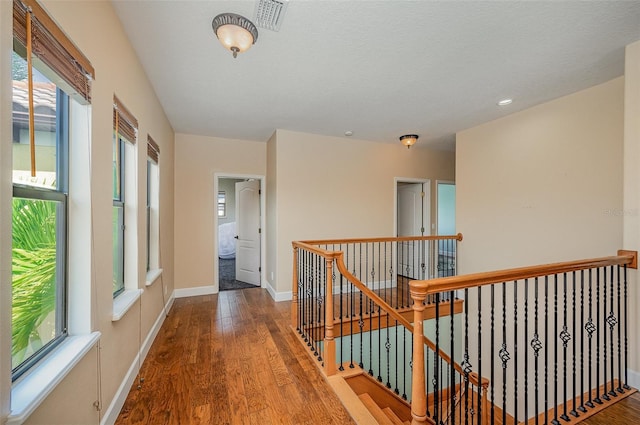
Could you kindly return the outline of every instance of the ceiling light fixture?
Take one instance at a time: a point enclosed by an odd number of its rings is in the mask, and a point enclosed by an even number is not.
[[[233,57],[236,58],[238,53],[246,52],[257,40],[258,36],[258,30],[251,21],[240,15],[232,13],[223,13],[218,15],[213,19],[212,24],[213,30],[222,45],[233,53]]]
[[[506,99],[501,100],[496,104],[499,106],[506,106],[512,103],[513,101],[512,99],[508,98]]]
[[[407,134],[409,135],[404,135],[399,137],[399,139],[401,143],[409,148],[414,144],[415,144],[419,136],[414,134]]]

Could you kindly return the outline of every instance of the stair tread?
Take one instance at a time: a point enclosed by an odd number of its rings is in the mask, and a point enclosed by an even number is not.
[[[371,397],[368,393],[363,393],[358,396],[365,406],[371,413],[376,420],[378,424],[385,425],[395,425],[387,415],[383,411]]]
[[[400,419],[393,411],[391,408],[387,407],[381,410],[384,412],[394,425],[404,425],[404,424]]]

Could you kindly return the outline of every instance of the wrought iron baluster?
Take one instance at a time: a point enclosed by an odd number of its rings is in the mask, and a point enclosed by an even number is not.
[[[617,397],[617,394],[614,388],[614,375],[615,371],[614,356],[614,329],[618,323],[618,321],[614,313],[614,299],[615,295],[614,290],[614,267],[610,265],[610,312],[606,320],[609,326],[610,334],[610,384],[611,382],[609,393],[610,396]],[[606,392],[606,386],[605,389]]]
[[[478,295],[478,335],[482,335],[482,305],[481,301],[482,293],[482,287],[478,285],[477,289]],[[482,363],[481,359],[482,347],[482,338],[478,338],[478,375],[481,380],[482,374]],[[480,421],[482,417],[481,405],[482,407],[481,398],[481,392],[478,392],[477,396],[478,404],[478,417]]]
[[[585,330],[588,334],[588,344],[589,342],[588,351],[588,372],[588,386],[589,390],[588,395],[588,401],[584,404],[588,407],[593,408],[594,406],[592,396],[592,370],[593,366],[592,357],[592,337],[595,327],[593,323],[592,310],[593,299],[592,294],[592,269],[589,269],[588,274],[588,319],[585,325]]]
[[[567,275],[565,272],[563,275],[563,328],[560,334],[560,339],[563,344],[563,413],[560,417],[567,422],[569,419],[567,412],[567,359],[568,343],[571,339],[571,335],[568,331],[567,315],[567,293],[568,289],[567,280]]]
[[[465,405],[464,414],[464,421],[465,425],[468,425],[469,417],[468,407],[469,397],[469,374],[472,370],[469,360],[469,308],[468,304],[469,299],[468,295],[469,291],[468,288],[464,288],[464,295],[465,299],[464,306],[464,357],[462,365],[464,376],[465,389],[464,394]]]
[[[538,329],[539,317],[538,313],[539,305],[539,282],[537,276],[534,281],[534,336],[531,342],[531,346],[534,351],[534,413],[535,421],[534,425],[538,425],[539,399],[539,388],[538,384],[539,380],[539,365],[538,361],[539,351],[541,348],[541,343],[539,339],[539,327]],[[525,412],[525,420],[529,415]]]
[[[524,414],[525,422],[528,418],[528,389],[529,385],[528,381],[529,357],[529,352],[527,348],[528,340],[528,315],[529,317],[528,308],[529,284],[529,280],[525,278],[524,283],[524,336],[523,340],[524,358],[524,370],[526,371],[524,374]],[[517,375],[517,368],[515,368],[516,372]],[[516,356],[517,358],[517,351]]]
[[[491,340],[490,349],[490,362],[489,366],[490,372],[490,387],[491,399],[491,424],[494,424],[496,419],[495,416],[495,375],[494,373],[495,369],[494,365],[495,361],[495,354],[494,350],[495,344],[495,285],[491,283],[490,288],[490,336]],[[480,297],[478,297],[478,307],[480,310],[481,302]],[[479,377],[482,378],[482,376],[479,372]],[[467,300],[465,298],[465,304],[467,304]],[[479,331],[478,336],[482,335]],[[480,350],[478,353],[480,359]]]
[[[517,423],[518,419],[518,362],[518,322],[517,324],[518,316],[518,281],[513,281],[514,291],[514,339],[513,341],[514,365],[514,419]]]
[[[544,356],[545,360],[544,373],[544,383],[545,387],[544,392],[544,424],[546,425],[548,422],[549,396],[548,391],[549,391],[548,368],[548,353],[549,341],[548,333],[549,325],[548,320],[549,316],[548,311],[549,310],[548,303],[548,291],[549,277],[547,274],[545,277],[545,290],[544,297],[545,311],[544,318],[545,316],[544,335]]]
[[[436,423],[439,424],[441,420],[440,406],[439,402],[440,398],[439,369],[439,348],[440,350],[439,341],[439,293],[435,293],[435,298],[436,302],[435,307],[435,346],[436,346],[434,354],[434,379],[433,383],[434,391],[434,415],[433,417]],[[420,361],[420,359],[414,359],[414,361]]]
[[[576,391],[576,339],[572,343],[572,382],[573,402],[572,409],[570,413],[572,416],[577,417],[578,413],[576,409],[577,396]],[[573,321],[572,332],[573,338],[577,338],[578,336],[576,332],[576,274],[574,270],[572,273],[572,323]]]
[[[623,388],[629,390],[632,388],[628,385],[628,295],[627,272],[627,265],[625,264],[623,269],[624,273],[624,383]]]
[[[618,326],[617,351],[618,375],[618,385],[617,389],[618,393],[623,393],[622,382],[622,367],[621,348],[622,334],[621,336],[622,326]],[[621,300],[621,273],[622,269],[619,264],[617,267],[617,305],[618,317],[620,321],[622,319]]]
[[[506,325],[507,321],[506,316],[506,282],[502,282],[502,344],[499,352],[499,356],[502,362],[502,368],[503,372],[502,379],[502,404],[503,408],[502,417],[502,424],[507,424],[507,407],[507,363],[510,358],[509,352],[508,352],[506,339],[507,337],[507,330]],[[478,397],[478,406],[481,406],[481,401]],[[483,338],[479,338],[480,341]],[[480,414],[479,417],[483,417]]]
[[[448,368],[450,375],[450,402],[451,418],[450,423],[456,424],[455,405],[456,398],[455,383],[455,374],[451,364],[449,364]],[[453,359],[455,351],[454,326],[454,300],[453,291],[451,291],[450,296],[450,327],[450,347],[451,359]]]
[[[584,332],[582,330],[584,327],[584,293],[585,289],[584,284],[584,270],[580,270],[580,327],[581,331],[580,335],[580,405],[577,409],[582,412],[586,412],[586,408],[584,406],[584,393],[585,391],[584,382]],[[589,387],[589,392],[591,389]]]
[[[607,276],[607,268],[603,266],[603,299],[602,322],[603,346],[602,344],[603,360],[603,390],[601,396],[602,399],[609,401],[611,399],[607,393],[607,382],[608,371],[607,362],[608,358],[607,343],[607,317],[608,319],[607,310],[607,285],[608,281]]]
[[[558,349],[558,345],[557,340],[554,344],[554,401],[553,405],[555,406],[554,411],[554,418],[551,423],[554,425],[559,425],[558,416]],[[554,277],[554,320],[555,324],[554,329],[554,336],[557,338],[559,334],[558,329],[558,288],[557,273]]]
[[[596,366],[595,381],[596,397],[592,400],[598,404],[603,403],[600,397],[600,332],[594,324],[594,326],[596,333],[596,340],[595,344],[596,350]],[[600,313],[600,269],[596,269],[596,314],[595,318],[594,323],[599,323]]]

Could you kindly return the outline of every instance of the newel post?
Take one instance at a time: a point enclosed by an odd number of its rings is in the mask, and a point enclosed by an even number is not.
[[[326,375],[329,376],[336,374],[336,347],[334,338],[333,285],[333,266],[334,258],[332,257],[326,259],[326,281],[325,304],[325,327],[324,350],[325,351],[324,368]]]
[[[298,248],[294,246],[293,249],[293,262],[292,285],[292,291],[291,314],[291,324],[294,329],[299,329],[298,322],[298,263]]]
[[[427,423],[426,410],[426,390],[425,375],[424,352],[424,342],[423,313],[425,309],[424,302],[426,298],[426,293],[417,292],[411,287],[411,295],[413,302],[414,317],[413,322],[414,329],[413,334],[413,355],[412,378],[412,400],[411,405],[412,425],[422,425]]]

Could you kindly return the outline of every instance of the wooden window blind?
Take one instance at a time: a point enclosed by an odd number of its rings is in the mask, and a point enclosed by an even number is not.
[[[27,14],[31,13],[31,40],[33,47],[33,55],[57,74],[77,93],[67,93],[72,96],[76,94],[87,102],[91,102],[91,80],[95,78],[95,71],[90,62],[57,25],[36,0],[13,0],[13,29],[14,39],[23,46],[27,46]]]
[[[159,146],[153,139],[150,135],[147,135],[147,154],[150,159],[157,164],[158,164],[160,151]]]
[[[135,144],[137,139],[138,121],[114,94],[113,126],[116,132],[130,143]]]

